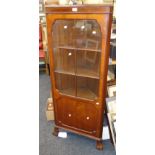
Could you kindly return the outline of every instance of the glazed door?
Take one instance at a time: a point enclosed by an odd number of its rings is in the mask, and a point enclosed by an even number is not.
[[[63,95],[71,96],[76,98],[80,98],[93,101],[98,100],[99,96],[100,69],[102,40],[102,34],[98,22],[95,20],[69,19],[63,20],[59,19],[54,22],[52,30],[53,45],[54,63],[54,71],[55,81],[56,85],[55,86],[59,93]]]

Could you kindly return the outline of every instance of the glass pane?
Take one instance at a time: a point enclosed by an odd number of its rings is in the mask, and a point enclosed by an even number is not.
[[[84,49],[88,51],[90,50],[91,51],[96,51],[100,52],[101,50],[101,37],[100,28],[97,22],[95,21],[97,20],[75,20],[74,23],[73,34],[73,38],[74,46],[80,49]]]
[[[72,29],[74,21],[68,20],[56,20],[56,21],[53,26],[52,33],[53,42],[52,43],[53,47],[54,59],[54,68],[56,83],[56,87],[60,92],[64,94],[69,95],[75,96],[75,73],[75,54],[74,50],[67,48],[68,46],[72,46]]]
[[[99,71],[100,65],[99,67],[100,63],[100,57],[101,53],[97,52],[85,51],[81,51],[77,52],[77,75],[80,76],[89,77],[99,79]]]
[[[56,51],[55,49],[54,56],[54,60],[55,72],[61,73],[72,74],[70,75],[75,75],[75,52],[71,50],[61,49],[57,49]]]
[[[75,76],[62,74],[59,73],[55,73],[56,83],[56,87],[60,92],[64,94],[69,95],[75,96]]]
[[[80,47],[80,45],[77,46],[80,48],[76,49],[76,75],[78,76],[77,79],[77,96],[80,97],[89,99],[94,100],[98,98],[99,86],[99,76],[101,53],[101,44],[102,40],[100,28],[98,24],[95,20],[91,20],[79,21],[77,19],[76,23],[78,23],[78,24],[83,22],[83,26],[78,30],[81,31],[82,31],[84,38],[83,43]],[[76,36],[78,39],[80,32],[79,31]]]
[[[99,90],[99,80],[90,78],[82,77],[77,77],[77,96],[80,97],[90,99],[92,100],[97,99]]]
[[[55,71],[57,72],[69,74],[75,74],[75,55],[74,50],[67,48],[68,46],[72,44],[72,37],[73,25],[74,21],[72,20],[56,20],[53,27],[53,41],[54,63]]]
[[[54,47],[59,48],[64,48],[71,49],[73,50],[78,48],[80,51],[80,49],[83,50],[83,49],[88,50],[101,52],[101,37],[100,28],[96,20],[56,20],[53,27],[53,41]]]
[[[72,46],[73,44],[73,39],[72,41],[74,22],[74,20],[56,20],[53,26],[53,39],[54,47],[58,47],[56,48],[63,47]]]

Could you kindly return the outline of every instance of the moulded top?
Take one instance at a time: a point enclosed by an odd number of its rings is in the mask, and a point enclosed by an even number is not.
[[[111,4],[93,4],[77,5],[56,5],[46,4],[45,6],[45,10],[46,14],[51,13],[64,13],[75,14],[82,13],[89,14],[96,13],[101,14],[106,13],[110,14],[108,13],[112,13],[113,9],[113,5]]]

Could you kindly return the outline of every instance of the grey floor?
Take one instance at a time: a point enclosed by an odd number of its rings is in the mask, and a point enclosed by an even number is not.
[[[45,108],[45,104],[47,100],[47,99],[50,95],[50,81],[49,76],[43,73],[40,73],[39,84],[39,105],[40,103],[39,110],[40,114],[39,115],[39,149],[40,155],[115,155],[116,153],[112,145],[109,140],[103,141],[104,146],[104,150],[103,151],[99,151],[95,149],[96,145],[95,141],[88,138],[71,133],[68,133],[68,135],[66,139],[59,138],[52,135],[52,131],[54,126],[54,124],[51,120],[49,123],[46,119]]]

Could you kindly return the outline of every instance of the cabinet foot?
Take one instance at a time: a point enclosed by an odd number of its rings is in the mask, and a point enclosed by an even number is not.
[[[53,135],[56,136],[58,136],[59,130],[59,128],[55,127],[54,128]]]
[[[103,145],[102,141],[96,141],[96,149],[101,150],[103,150]]]

